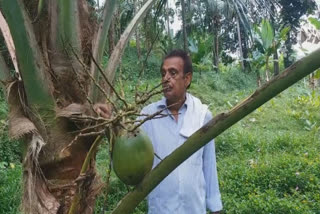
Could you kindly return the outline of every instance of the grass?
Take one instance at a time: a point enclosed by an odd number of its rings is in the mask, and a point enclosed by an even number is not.
[[[320,135],[319,131],[320,121],[319,109],[320,105],[320,94],[311,90],[301,82],[299,82],[261,107],[216,138],[216,146],[218,170],[220,187],[224,209],[224,213],[257,213],[261,214],[268,213],[305,213],[320,214]],[[201,98],[204,103],[208,104],[213,115],[226,111],[256,90],[254,76],[247,76],[241,73],[230,72],[219,75],[206,73],[199,74],[195,73],[190,92]],[[0,155],[0,160],[3,164],[0,170],[0,213],[18,213],[19,202],[21,191],[20,179],[21,175],[21,166],[16,157],[14,160],[4,159]],[[118,180],[112,172],[108,199],[104,195],[106,188],[98,198],[95,213],[109,213],[121,198],[128,192],[128,188]],[[97,156],[97,165],[102,178],[105,179],[108,167],[108,149],[106,145],[102,145]],[[2,153],[6,150],[14,150],[5,136],[0,143]],[[0,103],[0,120],[6,122],[5,117],[6,111],[3,99]],[[133,213],[137,214],[146,213],[147,208],[145,200]],[[125,82],[125,92],[133,92],[132,81],[128,78]],[[160,79],[148,77],[146,81],[155,83]],[[10,167],[11,162],[15,164],[14,168]],[[2,129],[2,136],[6,130]],[[142,80],[142,85],[146,83]]]
[[[319,156],[320,144],[319,125],[320,121],[319,108],[320,97],[318,93],[313,93],[307,89],[300,83],[282,93],[225,132],[216,139],[219,178],[222,197],[226,213],[320,213],[320,202],[319,198],[320,186],[320,160]]]

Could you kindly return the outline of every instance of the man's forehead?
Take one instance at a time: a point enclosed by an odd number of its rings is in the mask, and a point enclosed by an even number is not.
[[[162,68],[178,67],[183,66],[184,64],[184,62],[182,58],[180,57],[172,57],[168,58],[163,61]]]

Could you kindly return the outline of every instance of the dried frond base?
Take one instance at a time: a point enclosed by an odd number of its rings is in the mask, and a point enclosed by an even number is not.
[[[55,198],[49,191],[47,187],[47,183],[43,175],[40,167],[38,161],[38,157],[41,150],[45,143],[40,135],[34,134],[28,146],[28,150],[23,163],[24,165],[24,172],[23,176],[24,184],[24,193],[22,203],[22,209],[25,214],[56,214],[60,206],[59,202]]]

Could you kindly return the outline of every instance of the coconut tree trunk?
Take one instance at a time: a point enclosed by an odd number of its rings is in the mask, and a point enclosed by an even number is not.
[[[138,60],[140,60],[141,56],[140,39],[139,36],[139,29],[137,28],[135,32],[136,43],[136,47],[137,51]],[[134,1],[134,10],[137,11],[138,11],[139,8],[138,1]]]
[[[237,19],[237,30],[238,36],[239,50],[240,60],[241,68],[243,72],[245,71],[244,60],[242,45],[241,35],[240,22],[239,17],[235,18]]]
[[[166,4],[166,10],[165,14],[166,18],[167,31],[169,39],[171,40],[170,24],[169,15],[169,8],[170,10],[169,5],[169,1],[167,1]]]
[[[275,41],[274,40],[273,49],[273,58],[274,62],[273,60],[274,70],[274,76],[277,76],[278,75],[280,70],[278,58],[278,51],[276,47]],[[277,28],[274,16],[271,16],[270,18],[272,26],[273,26],[273,33],[275,36],[275,29]],[[276,13],[276,9],[274,4],[272,4],[271,7],[272,14],[275,14]]]
[[[266,76],[266,80],[268,83],[269,79],[269,75],[270,77],[269,70],[269,56],[266,56],[266,68],[265,72]]]
[[[311,90],[315,90],[315,85],[316,87],[315,81],[315,77],[314,79],[315,74],[313,73],[312,72],[309,76],[309,86],[313,89]]]
[[[220,17],[218,16],[214,16],[213,21],[214,25],[213,23],[213,49],[213,59],[214,71],[218,72],[219,70],[219,39],[220,21]]]
[[[38,1],[25,3],[21,0],[0,0],[0,8],[9,26],[15,47],[17,60],[22,81],[17,80],[11,76],[0,56],[0,80],[5,86],[8,97],[9,113],[9,133],[12,138],[23,140],[25,150],[23,160],[24,171],[23,176],[24,184],[22,208],[24,213],[36,214],[93,213],[96,196],[101,188],[101,184],[96,173],[94,155],[87,158],[88,152],[97,136],[82,131],[83,136],[78,134],[80,130],[90,125],[80,121],[72,119],[73,115],[96,116],[93,110],[93,101],[106,101],[95,99],[95,93],[91,93],[97,86],[89,77],[93,78],[97,72],[97,65],[93,63],[92,56],[99,65],[101,62],[111,18],[113,13],[115,0],[108,0],[104,9],[104,21],[99,24],[98,33],[93,33],[98,23],[90,18],[89,9],[86,0],[59,0],[39,1],[45,4],[43,11],[37,12]],[[148,0],[129,25],[111,56],[112,60],[107,71],[110,76],[111,83],[116,69],[129,38],[145,14],[156,0]],[[86,159],[86,170],[81,172]],[[108,88],[102,87],[98,93]]]
[[[136,42],[137,56],[139,61],[141,58],[141,52],[140,41],[139,34],[139,30],[136,30],[135,34]]]
[[[253,71],[251,69],[251,65],[249,61],[245,59],[248,59],[249,57],[248,58],[249,50],[249,46],[248,41],[243,29],[241,29],[241,35],[242,47],[244,63],[245,72],[249,72]]]
[[[187,51],[188,49],[187,32],[186,27],[187,22],[186,24],[186,16],[185,1],[183,0],[179,1],[181,2],[182,20],[182,24],[183,38],[183,45],[184,51]]]
[[[22,1],[12,0],[14,1],[1,1],[1,7],[8,22],[16,49],[17,57],[23,82],[23,86],[20,82],[13,83],[8,92],[9,97],[8,102],[10,109],[10,133],[13,138],[23,138],[26,146],[24,161],[24,186],[23,209],[24,213],[66,213],[76,186],[73,182],[79,174],[79,170],[84,159],[91,140],[81,139],[67,149],[63,150],[74,138],[74,134],[70,134],[67,121],[57,119],[55,110],[62,109],[75,102],[84,103],[84,97],[74,79],[70,79],[73,69],[77,69],[79,80],[84,81],[84,73],[65,51],[72,48],[77,53],[81,54],[81,47],[79,23],[75,18],[74,14],[79,14],[78,5],[70,1],[53,1],[48,6],[52,21],[54,16],[57,24],[50,29],[46,30],[42,27],[50,20],[41,20],[33,25],[33,27]],[[86,204],[88,208],[92,207],[94,201],[88,198]],[[64,22],[62,16],[68,18],[73,24],[71,28],[70,23]],[[95,189],[94,185],[88,185],[87,191]],[[50,41],[46,41],[48,33],[52,35]],[[85,213],[87,208],[82,207],[78,209]],[[56,82],[49,78],[50,72]],[[33,29],[40,34],[35,35]],[[67,91],[63,94],[59,93],[63,90]],[[24,93],[26,99],[21,99]],[[94,170],[91,176],[95,177]],[[65,85],[66,80],[69,84]]]
[[[185,11],[186,28],[187,35],[190,35],[192,31],[192,30],[191,26],[192,27],[191,23],[193,12],[192,14],[191,7],[191,2],[190,0],[186,0],[185,4],[187,7]]]
[[[284,64],[285,68],[289,67],[291,65],[292,61],[291,56],[293,52],[292,47],[292,43],[293,43],[291,35],[290,36],[291,31],[288,32],[287,40],[285,42],[286,52],[284,58]]]
[[[276,49],[275,49],[273,54],[274,64],[274,76],[277,76],[279,73],[280,68],[279,67],[279,62],[278,53]]]
[[[111,55],[114,49],[115,45],[115,23],[116,25],[115,17],[113,16],[110,26],[108,36],[108,56],[112,56]],[[116,11],[115,13],[117,13]]]
[[[256,73],[256,79],[257,87],[260,87],[261,85],[261,76],[259,70],[257,70]]]

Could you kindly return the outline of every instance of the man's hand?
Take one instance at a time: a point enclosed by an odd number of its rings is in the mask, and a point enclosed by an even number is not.
[[[98,115],[107,119],[111,117],[112,111],[111,105],[98,103],[99,104],[95,104],[94,107],[94,109]]]

